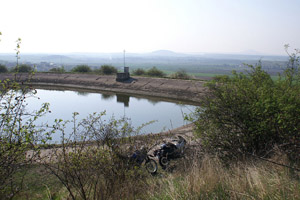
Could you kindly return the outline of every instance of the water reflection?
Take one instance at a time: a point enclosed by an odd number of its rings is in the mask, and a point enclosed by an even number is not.
[[[160,102],[160,101],[152,99],[147,99],[149,100],[147,101],[153,105],[155,105]]]
[[[77,95],[82,96],[88,96],[90,93],[89,92],[77,91],[76,90]]]
[[[129,107],[129,104],[130,96],[122,94],[116,94],[117,98],[117,102],[119,103],[123,103],[125,107]]]
[[[106,100],[110,100],[114,98],[115,96],[115,94],[109,94],[105,93],[107,94],[104,93],[101,95],[101,99]]]
[[[117,119],[124,117],[130,118],[134,127],[138,127],[155,119],[156,122],[143,128],[142,133],[156,133],[165,130],[176,128],[185,124],[186,123],[183,118],[183,113],[188,114],[192,112],[195,108],[195,106],[174,103],[156,99],[154,98],[149,99],[145,98],[131,96],[124,94],[120,94],[106,93],[102,94],[98,93],[90,93],[86,92],[82,95],[77,92],[65,90],[66,91],[37,89],[38,90],[37,95],[40,99],[33,98],[28,99],[29,106],[28,107],[29,110],[34,110],[43,103],[46,102],[50,103],[50,107],[51,113],[47,114],[41,121],[41,122],[49,124],[50,127],[52,125],[55,119],[72,120],[72,113],[77,111],[80,115],[78,117],[78,121],[86,117],[90,114],[95,112],[99,113],[105,111],[107,115],[103,116],[103,120],[108,120],[113,116]],[[54,141],[58,141],[60,137],[59,135],[53,135]],[[67,127],[66,134],[72,131],[72,127]]]

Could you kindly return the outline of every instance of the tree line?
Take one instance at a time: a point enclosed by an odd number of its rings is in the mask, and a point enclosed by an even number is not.
[[[151,68],[147,70],[142,68],[138,68],[132,71],[132,75],[139,76],[160,77],[166,77],[178,79],[191,79],[192,77],[183,69],[181,69],[176,72],[169,75],[169,76],[161,70],[154,66],[154,67]],[[90,66],[86,65],[78,65],[76,66],[69,71],[72,73],[94,73],[106,75],[113,75],[117,73],[118,69],[115,67],[111,65],[103,65],[99,67],[101,68],[92,69]],[[33,67],[27,64],[21,64],[16,67],[9,69],[4,65],[0,63],[0,73],[7,73],[11,72],[13,73],[18,72],[23,73],[27,73],[35,71],[35,67]],[[49,72],[56,73],[65,73],[67,72],[63,66],[60,67],[55,67],[50,69]]]

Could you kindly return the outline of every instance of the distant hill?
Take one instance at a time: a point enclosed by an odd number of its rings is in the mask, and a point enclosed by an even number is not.
[[[41,60],[44,60],[50,62],[54,62],[69,61],[73,59],[69,57],[64,55],[49,55],[41,57]]]
[[[178,53],[168,50],[156,50],[158,51],[154,51],[148,54],[148,55],[153,56],[169,57],[178,57],[187,56],[187,55],[182,53]]]
[[[237,54],[248,55],[266,55],[262,53],[251,49],[243,51],[242,51]]]
[[[168,50],[158,50],[147,53],[136,53],[126,52],[126,64],[132,70],[139,68],[149,69],[154,66],[169,73],[183,69],[190,73],[198,74],[196,73],[230,74],[232,70],[242,71],[247,68],[242,64],[245,63],[253,65],[259,63],[257,62],[262,60],[263,68],[268,70],[269,73],[277,74],[286,64],[288,57],[286,56],[258,55],[249,55],[250,53],[257,54],[258,52],[249,51],[234,54],[200,53],[179,53]],[[55,65],[58,66],[64,66],[66,70],[68,70],[77,65],[82,64],[86,64],[93,68],[99,68],[101,65],[106,64],[112,65],[120,69],[124,66],[124,52],[117,52],[115,53],[85,53],[43,54],[21,54],[19,63],[24,63],[32,65],[36,65],[39,70],[47,71]],[[15,54],[8,54],[0,53],[0,64],[3,64],[9,67],[15,66],[16,62]],[[243,54],[248,52],[248,55]]]

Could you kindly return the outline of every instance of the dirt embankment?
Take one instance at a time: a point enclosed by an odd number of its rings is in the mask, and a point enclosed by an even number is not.
[[[198,102],[205,94],[206,90],[204,86],[205,81],[189,80],[185,80],[161,78],[139,77],[133,77],[129,80],[125,82],[117,82],[115,76],[107,76],[91,74],[66,74],[44,73],[37,73],[31,77],[31,85],[50,87],[64,87],[78,89],[87,89],[101,92],[102,91],[121,93],[165,98],[176,99],[184,101]],[[17,80],[23,82],[29,79],[28,74],[21,74],[17,74]],[[13,79],[15,78],[14,74],[0,74],[0,80],[9,79]]]

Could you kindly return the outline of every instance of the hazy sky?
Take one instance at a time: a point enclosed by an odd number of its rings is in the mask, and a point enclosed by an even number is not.
[[[15,42],[18,37],[22,38],[21,52],[34,52],[38,53],[49,52],[120,52],[124,49],[129,52],[147,52],[164,49],[180,52],[203,52],[236,53],[251,50],[269,54],[285,54],[283,45],[289,43],[292,48],[300,48],[300,0],[0,0],[0,29],[2,33],[0,47],[0,52],[13,52],[15,48]]]

